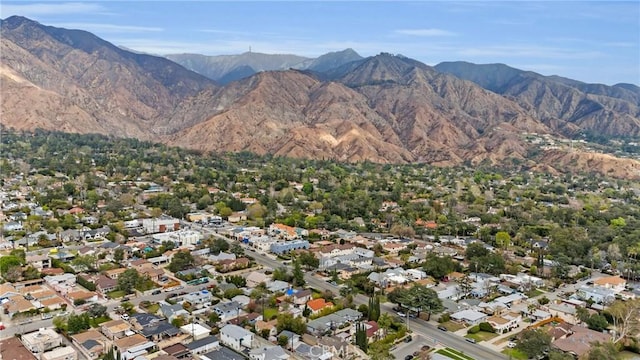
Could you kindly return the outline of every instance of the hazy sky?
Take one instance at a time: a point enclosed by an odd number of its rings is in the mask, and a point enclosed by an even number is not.
[[[117,45],[153,54],[184,53],[199,53],[209,55],[236,54],[248,51],[267,53],[289,53],[313,57],[331,51],[353,48],[364,56],[385,52],[400,54],[434,65],[442,61],[462,60],[477,63],[504,63],[514,67],[551,75],[555,74],[583,81],[610,84],[622,82],[640,84],[640,2],[548,1],[531,2],[463,1],[410,2],[388,1],[369,2],[355,1],[246,2],[188,1],[31,2],[3,0],[0,4],[0,17],[23,15],[47,25],[87,30]]]

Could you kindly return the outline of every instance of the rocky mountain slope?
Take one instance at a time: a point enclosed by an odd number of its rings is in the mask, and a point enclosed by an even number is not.
[[[173,121],[173,112],[182,103],[205,93],[214,91],[217,87],[211,80],[188,70],[164,58],[127,52],[85,31],[60,29],[43,25],[25,18],[15,16],[2,21],[0,28],[2,91],[2,125],[23,129],[39,127],[44,129],[99,133],[153,139],[159,134],[173,132],[179,128],[192,125],[200,120],[203,114],[182,115],[180,122]]]
[[[328,53],[314,59],[295,55],[281,54],[268,54],[249,52],[238,55],[207,56],[196,54],[174,54],[166,55],[167,58],[193,71],[203,75],[221,84],[225,84],[248,77],[256,73],[263,71],[296,69],[303,70],[310,70],[318,72],[324,72],[350,62],[362,59],[353,49],[348,49],[341,51]]]
[[[324,73],[305,70],[265,71],[220,87],[210,80],[164,58],[128,52],[83,31],[51,28],[23,18],[15,17],[2,21],[0,76],[2,91],[0,106],[3,127],[27,130],[38,128],[84,133],[98,133],[157,141],[204,151],[249,151],[287,156],[389,163],[420,162],[446,166],[460,164],[520,164],[530,169],[592,171],[613,176],[640,178],[640,162],[581,150],[571,151],[557,146],[544,149],[528,137],[557,138],[572,131],[606,128],[609,134],[634,134],[637,117],[631,86],[618,86],[616,90],[572,84],[569,80],[533,78],[549,92],[568,87],[573,89],[569,96],[544,97],[548,109],[536,102],[530,104],[514,95],[500,93],[497,85],[505,83],[515,89],[514,80],[492,79],[492,90],[405,57],[385,54],[343,63],[335,58],[347,59],[354,54],[335,54],[309,62],[306,68],[327,69]],[[614,115],[587,115],[577,118],[581,104],[580,96],[607,106]],[[519,85],[532,89],[524,78]]]
[[[445,62],[435,66],[438,71],[455,75],[460,78],[470,80],[487,89],[514,100],[533,115],[554,130],[566,136],[575,136],[580,133],[584,133],[611,136],[640,136],[640,89],[633,85],[625,84],[610,86],[599,84],[589,84],[556,76],[544,76],[533,72],[520,70],[501,64],[478,65],[465,62]]]

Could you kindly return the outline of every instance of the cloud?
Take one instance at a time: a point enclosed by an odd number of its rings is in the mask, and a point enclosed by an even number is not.
[[[92,23],[51,23],[52,26],[67,28],[72,29],[80,29],[91,32],[106,33],[131,33],[154,32],[161,32],[165,29],[158,27],[145,27],[141,26],[121,25],[110,24]]]
[[[433,37],[454,36],[458,34],[447,30],[432,28],[428,29],[403,29],[395,30],[396,35],[397,34],[414,36],[425,37]]]
[[[0,7],[0,17],[5,18],[14,15],[18,15],[28,17],[34,17],[44,15],[57,15],[80,14],[88,14],[107,13],[106,8],[99,4],[94,3],[74,2],[70,2],[66,3],[45,3],[23,4],[2,4]]]

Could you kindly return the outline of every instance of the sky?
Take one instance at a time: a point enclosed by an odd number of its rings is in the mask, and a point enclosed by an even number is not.
[[[352,48],[364,57],[384,52],[403,55],[433,65],[443,61],[466,61],[476,63],[502,63],[521,69],[534,71],[546,75],[558,75],[586,82],[612,85],[620,82],[640,84],[640,1],[615,2],[611,1],[428,1],[295,1],[274,2],[270,1],[120,1],[66,2],[40,1],[34,2],[1,0],[0,5],[0,18],[21,15],[47,25],[89,31],[116,45],[151,54],[196,53],[210,55],[238,54],[249,51],[265,53],[292,54],[313,57],[329,52]]]

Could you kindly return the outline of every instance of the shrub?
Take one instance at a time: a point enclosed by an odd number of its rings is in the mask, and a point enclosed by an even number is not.
[[[448,313],[443,313],[438,320],[439,323],[444,323],[450,321],[450,314]]]
[[[495,330],[490,323],[486,322],[483,322],[479,324],[479,330],[487,332],[495,333]]]
[[[480,327],[479,325],[475,325],[471,327],[467,330],[468,335],[469,334],[474,334],[479,332],[480,331]]]

